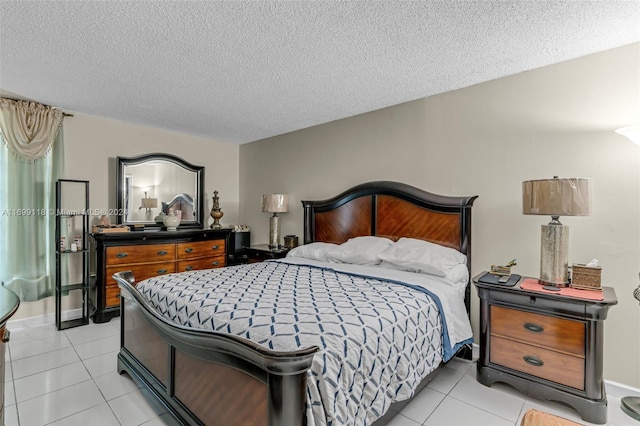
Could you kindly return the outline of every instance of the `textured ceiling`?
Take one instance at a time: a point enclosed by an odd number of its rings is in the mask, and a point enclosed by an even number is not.
[[[383,1],[132,1],[0,1],[0,88],[4,93],[49,104],[71,111],[187,133],[233,143],[244,143],[347,117],[635,42],[640,40],[640,1]]]

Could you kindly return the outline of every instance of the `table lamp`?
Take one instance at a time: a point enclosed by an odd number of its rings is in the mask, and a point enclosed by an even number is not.
[[[625,127],[615,130],[615,132],[628,138],[628,139],[636,144],[640,145],[640,124],[636,124],[629,126]]]
[[[269,248],[279,248],[280,235],[279,218],[277,213],[284,213],[288,212],[288,195],[284,194],[267,194],[262,196],[262,212],[266,212],[273,213],[273,215],[270,219],[269,242]]]
[[[153,217],[152,210],[150,209],[157,208],[158,204],[157,198],[148,198],[147,193],[147,191],[144,191],[144,198],[141,199],[141,207],[139,208],[144,208],[146,209],[145,216],[145,221],[153,221]]]
[[[624,412],[636,420],[640,421],[640,396],[626,396],[621,399],[621,407]],[[633,296],[634,296],[636,300],[640,301],[640,284],[633,292]]]
[[[565,287],[569,285],[568,266],[568,250],[569,230],[568,226],[562,225],[559,220],[559,216],[584,216],[590,214],[591,180],[583,178],[560,178],[556,176],[552,179],[547,179],[524,181],[522,185],[523,201],[523,214],[530,215],[550,215],[552,218],[550,223],[541,227],[540,270],[539,282],[544,285],[548,285],[556,287]]]

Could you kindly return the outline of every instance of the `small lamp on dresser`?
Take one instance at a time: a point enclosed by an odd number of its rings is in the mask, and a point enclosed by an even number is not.
[[[141,205],[140,209],[145,208],[145,221],[150,222],[148,221],[153,221],[153,216],[152,209],[157,208],[158,206],[158,202],[157,198],[149,198],[146,191],[144,191],[144,198],[141,199]]]
[[[280,245],[280,230],[278,213],[284,213],[288,212],[288,195],[284,194],[266,194],[262,196],[262,212],[274,213],[270,219],[269,242],[269,248],[278,248]]]

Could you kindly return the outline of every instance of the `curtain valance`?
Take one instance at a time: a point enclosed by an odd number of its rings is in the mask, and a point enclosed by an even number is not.
[[[62,124],[63,116],[62,110],[32,102],[0,98],[0,130],[2,134],[2,138],[9,149],[16,156],[29,161],[35,161],[45,156],[49,151]]]

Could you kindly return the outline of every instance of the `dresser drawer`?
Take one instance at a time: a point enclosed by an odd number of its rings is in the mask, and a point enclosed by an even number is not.
[[[116,306],[120,304],[120,298],[119,300],[120,290],[117,285],[109,285],[105,287],[105,307],[112,307]]]
[[[161,262],[149,264],[118,266],[111,266],[106,268],[107,279],[106,280],[106,285],[117,285],[117,282],[112,277],[113,274],[117,272],[128,270],[132,271],[136,282],[137,283],[147,278],[176,272],[175,260],[170,262]]]
[[[110,266],[106,268],[107,274],[105,290],[106,288],[106,306],[112,306],[119,305],[121,300],[117,298],[120,292],[118,284],[111,276],[117,272],[124,271],[131,271],[137,283],[148,278],[169,274],[176,272],[176,261],[172,262],[160,262],[141,265]]]
[[[165,261],[175,260],[176,249],[175,244],[171,243],[167,244],[133,245],[125,246],[115,246],[106,248],[106,266],[141,263]]]
[[[226,254],[225,247],[225,240],[212,240],[208,241],[182,242],[177,244],[177,260],[199,258],[204,257],[223,256]]]
[[[221,267],[225,266],[225,256],[217,256],[213,257],[194,259],[182,260],[177,262],[178,266],[177,268],[177,272],[183,272],[187,271],[205,269],[209,269]]]
[[[491,336],[497,335],[514,339],[539,346],[543,346],[557,351],[564,352],[584,357],[585,351],[585,324],[581,322],[537,314],[493,305],[491,309]]]
[[[120,271],[129,270],[133,273],[136,284],[145,279],[156,276],[175,272],[176,265],[174,260],[170,262],[160,262],[151,264],[147,264],[120,266],[111,266],[106,268],[106,272],[107,276],[106,281],[106,306],[114,306],[119,304],[119,289],[117,283],[112,277],[112,275]]]
[[[542,348],[494,336],[491,341],[490,356],[490,362],[496,364],[574,388],[584,391],[584,370],[585,358],[565,354]]]

